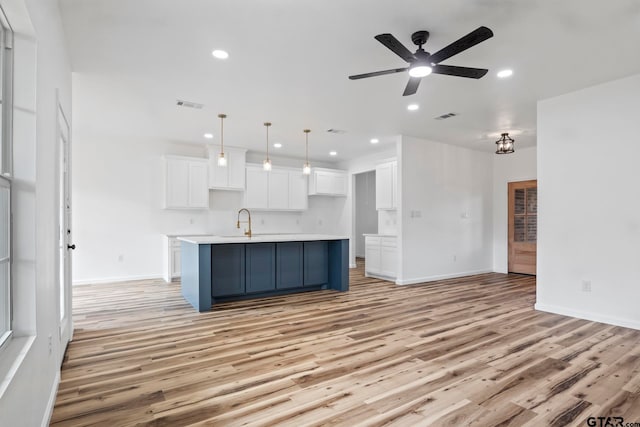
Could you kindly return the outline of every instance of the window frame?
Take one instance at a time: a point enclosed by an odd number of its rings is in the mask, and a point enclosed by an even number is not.
[[[6,301],[6,306],[0,308],[0,316],[5,316],[4,320],[8,326],[6,331],[0,329],[0,351],[6,348],[12,337],[13,319],[13,282],[12,278],[13,246],[13,239],[12,216],[13,212],[12,193],[13,163],[13,67],[13,30],[0,6],[0,103],[1,111],[0,118],[1,122],[0,141],[0,187],[8,188],[8,213],[7,217],[8,225],[8,259],[4,261],[8,262],[8,277]]]

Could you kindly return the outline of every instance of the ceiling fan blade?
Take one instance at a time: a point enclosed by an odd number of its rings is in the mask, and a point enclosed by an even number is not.
[[[403,96],[414,95],[417,91],[417,90],[422,78],[418,77],[410,77],[410,78],[407,84],[403,93]]]
[[[409,63],[413,62],[416,59],[413,53],[411,52],[400,42],[391,34],[387,33],[383,34],[380,34],[374,37],[377,40],[404,60]]]
[[[493,33],[489,28],[482,26],[480,27],[447,46],[430,56],[429,61],[432,63],[436,64],[474,46],[492,37]]]
[[[408,67],[404,68],[399,68],[393,69],[374,72],[355,75],[353,75],[349,76],[349,79],[354,80],[365,78],[378,76],[383,75],[396,73],[401,72],[408,70]]]
[[[441,65],[437,65],[432,67],[432,72],[436,74],[441,74],[462,77],[478,79],[482,77],[487,74],[488,70],[486,69],[463,67],[457,66]]]

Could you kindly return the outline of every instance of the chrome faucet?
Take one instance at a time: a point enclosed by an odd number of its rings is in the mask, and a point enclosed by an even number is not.
[[[248,224],[248,230],[244,230],[244,235],[248,236],[250,239],[252,235],[251,226],[251,215],[249,210],[245,208],[243,208],[238,211],[237,223],[237,227],[239,230],[241,222],[240,219],[240,215],[242,211],[246,211],[248,216],[248,221],[241,221],[243,222],[247,222]]]

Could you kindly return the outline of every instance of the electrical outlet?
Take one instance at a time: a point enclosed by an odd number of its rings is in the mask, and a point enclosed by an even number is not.
[[[457,260],[457,255],[454,254],[453,257],[453,262],[456,262]]]
[[[53,354],[52,353],[52,336],[50,333],[48,336],[48,347],[49,355]]]
[[[261,219],[261,225],[265,225],[265,220],[263,219]]]
[[[592,288],[591,287],[591,281],[589,280],[583,280],[582,283],[582,292],[591,292]]]
[[[118,257],[118,262],[123,262],[124,258],[123,254],[120,254]]]
[[[190,225],[194,224],[194,219],[192,218],[189,219],[189,224],[192,224]]]

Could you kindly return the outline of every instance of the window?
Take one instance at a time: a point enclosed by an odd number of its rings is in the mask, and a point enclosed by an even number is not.
[[[13,33],[4,15],[0,9],[0,348],[7,342],[11,335],[11,322],[12,318],[11,307],[11,192],[12,167],[12,112],[13,108],[12,101],[13,77],[12,46]]]

